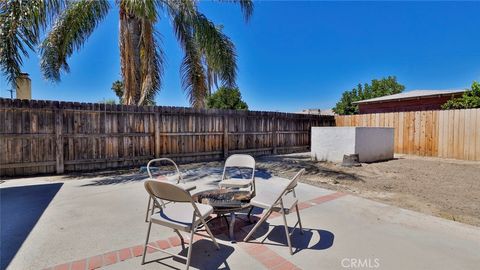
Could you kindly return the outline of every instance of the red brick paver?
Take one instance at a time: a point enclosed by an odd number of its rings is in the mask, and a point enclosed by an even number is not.
[[[69,267],[70,263],[66,263],[66,264],[59,265],[55,267],[54,266],[54,270],[69,270]]]
[[[158,247],[161,249],[167,249],[171,247],[169,242],[167,241],[169,240],[160,240],[156,242]]]
[[[74,270],[85,270],[87,264],[87,260],[85,259],[77,261],[76,261],[71,264],[71,268],[69,269]]]
[[[104,265],[109,265],[114,264],[116,263],[118,259],[117,258],[117,252],[109,252],[111,253],[104,254],[103,257]]]
[[[177,236],[172,236],[174,237],[169,237],[168,240],[169,241],[171,246],[174,247],[179,246],[181,245],[181,241],[179,237]]]
[[[137,257],[142,255],[143,253],[143,245],[139,245],[132,248],[132,253],[134,257]]]
[[[90,270],[99,268],[103,266],[103,256],[99,255],[100,256],[96,256],[92,257],[89,259],[88,268]]]
[[[132,256],[130,249],[131,248],[127,248],[123,249],[119,251],[119,255],[120,261],[123,261],[131,258]]]

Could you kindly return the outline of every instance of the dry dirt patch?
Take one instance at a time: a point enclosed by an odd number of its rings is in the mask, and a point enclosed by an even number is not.
[[[317,162],[311,161],[307,154],[289,155],[257,158],[258,167],[266,169],[279,176],[290,177],[299,169],[303,167],[307,168],[307,173],[303,181],[326,188],[354,193],[364,197],[433,215],[473,225],[480,226],[480,162],[474,162],[415,157],[409,156],[399,156],[394,160],[376,163],[364,164],[360,167],[343,167],[338,164],[326,162]]]

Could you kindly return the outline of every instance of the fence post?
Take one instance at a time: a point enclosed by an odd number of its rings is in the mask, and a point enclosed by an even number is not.
[[[223,150],[224,158],[226,159],[228,156],[229,145],[228,144],[228,131],[229,125],[228,120],[228,116],[229,115],[225,114],[223,116]]]
[[[272,121],[273,121],[272,126],[272,154],[276,155],[277,153],[277,143],[278,145],[277,131],[278,127],[276,126],[278,125],[275,116],[273,116]]]
[[[54,111],[55,123],[55,134],[56,156],[56,174],[60,174],[64,173],[64,165],[63,136],[62,137],[63,129],[63,110],[59,109],[55,109]]]
[[[159,158],[161,154],[161,147],[160,136],[160,113],[157,111],[155,111],[155,116],[154,135],[155,153],[155,158]]]

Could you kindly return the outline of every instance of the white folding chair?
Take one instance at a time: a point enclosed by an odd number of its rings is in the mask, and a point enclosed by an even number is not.
[[[224,168],[221,180],[219,184],[220,188],[250,188],[253,194],[255,194],[255,160],[252,156],[243,154],[235,154],[230,156],[229,156],[225,162]],[[250,178],[244,179],[231,178],[227,178],[227,170],[230,168],[238,168],[236,169],[244,168],[248,168],[251,173]]]
[[[265,220],[269,217],[272,212],[277,212],[282,214],[288,246],[290,250],[290,254],[293,255],[291,240],[291,235],[297,226],[299,225],[301,235],[303,232],[298,206],[298,200],[295,193],[295,187],[297,186],[298,180],[304,173],[306,169],[301,169],[290,181],[286,187],[280,191],[260,190],[250,202],[251,205],[259,208],[266,209],[266,213],[256,224],[244,239],[245,243]],[[295,208],[298,220],[296,224],[294,225],[291,233],[289,233],[286,216],[294,209]]]
[[[166,178],[171,180],[173,179],[176,183],[177,184],[183,185],[185,186],[181,186],[190,192],[195,187],[193,186],[187,186],[180,172],[179,168],[175,162],[171,159],[167,158],[156,158],[158,159],[153,159],[148,162],[147,165],[147,172],[150,180],[158,180],[153,177],[151,164],[159,162],[166,162],[164,161],[171,163],[175,168],[176,172],[173,177]],[[149,197],[147,207],[145,218],[145,222],[148,222],[148,216],[151,206],[153,209],[156,205],[152,204],[153,201],[151,197]],[[160,201],[163,206],[164,202]]]
[[[190,193],[180,186],[167,182],[151,180],[145,181],[145,188],[156,206],[161,211],[155,212],[152,206],[149,222],[146,239],[143,252],[142,265],[145,264],[145,260],[146,252],[148,247],[186,260],[186,269],[189,269],[194,236],[199,226],[203,225],[206,231],[218,250],[219,246],[206,223],[205,219],[211,215],[213,211],[212,206],[194,202]],[[180,231],[190,233],[189,243],[187,257],[172,253],[148,244],[152,224],[156,224],[171,228],[175,231],[180,238],[184,248],[185,242]],[[163,205],[159,200],[171,202]]]

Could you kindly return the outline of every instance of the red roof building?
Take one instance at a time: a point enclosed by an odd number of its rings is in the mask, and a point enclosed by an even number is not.
[[[440,110],[442,105],[449,100],[461,96],[465,90],[416,90],[387,96],[386,96],[355,102],[352,104],[358,104],[360,114],[395,112],[415,111],[432,110]]]

